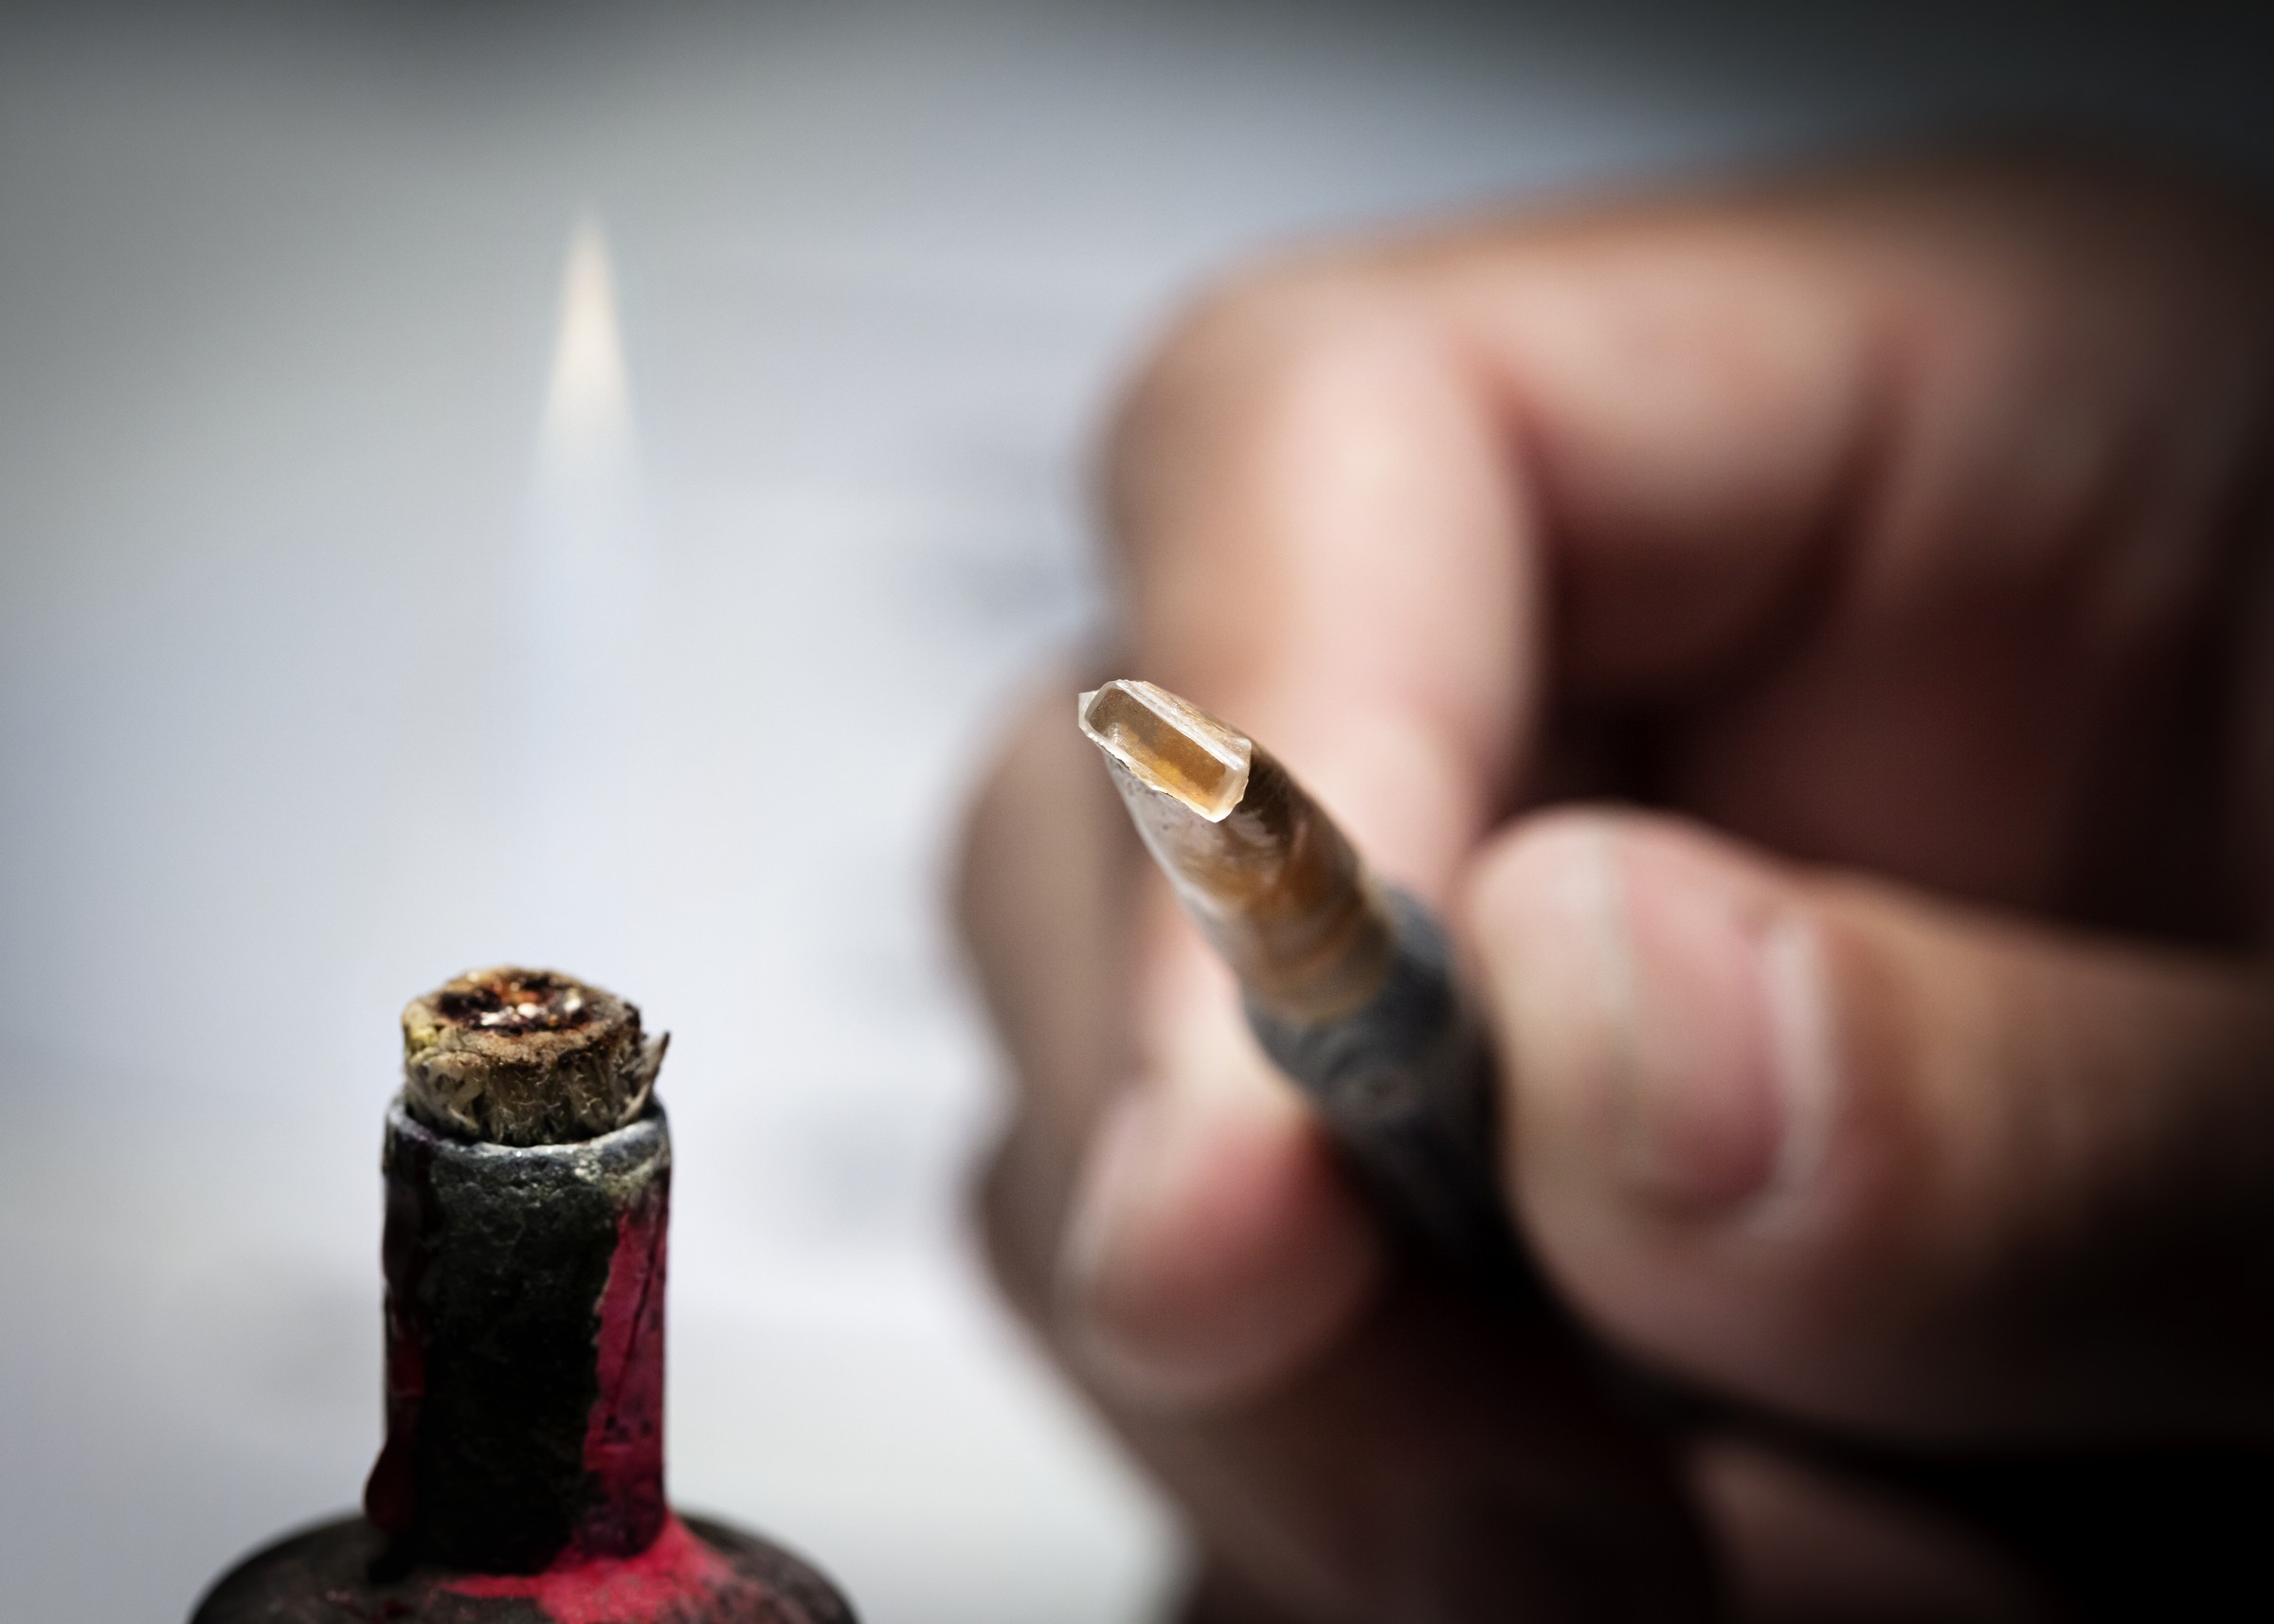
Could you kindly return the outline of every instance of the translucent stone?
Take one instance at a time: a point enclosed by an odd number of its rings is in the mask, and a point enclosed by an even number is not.
[[[1253,751],[1252,741],[1182,698],[1146,681],[1117,679],[1079,696],[1078,718],[1085,734],[1149,787],[1172,796],[1213,823],[1221,821],[1238,804],[1248,786]]]

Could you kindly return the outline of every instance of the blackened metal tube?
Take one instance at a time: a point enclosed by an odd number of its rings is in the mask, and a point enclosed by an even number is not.
[[[489,1572],[536,1572],[566,1553],[623,1558],[645,1549],[663,1527],[663,1304],[671,1149],[664,1111],[653,1101],[634,1123],[589,1141],[525,1146],[449,1140],[413,1118],[399,1099],[388,1114],[386,1144],[387,1441],[366,1487],[366,1513],[374,1525],[439,1561]]]

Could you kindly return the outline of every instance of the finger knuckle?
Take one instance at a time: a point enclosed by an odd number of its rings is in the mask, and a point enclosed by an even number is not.
[[[1259,262],[1200,291],[1171,322],[1133,372],[1110,420],[1105,468],[1110,492],[1118,496],[1151,478],[1164,463],[1184,461],[1200,442],[1218,445],[1248,440],[1278,424],[1334,416],[1335,404],[1352,396],[1345,384],[1381,348],[1385,329],[1413,323],[1415,293],[1391,267],[1371,257],[1350,251]]]

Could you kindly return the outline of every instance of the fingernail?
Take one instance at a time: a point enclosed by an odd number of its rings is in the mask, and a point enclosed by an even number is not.
[[[1057,1258],[1057,1317],[1069,1349],[1091,1376],[1128,1401],[1171,1409],[1221,1401],[1267,1385],[1335,1334],[1369,1294],[1381,1263],[1374,1236],[1291,1090],[1263,1070],[1259,1056],[1240,1053],[1237,1067],[1149,1077],[1128,1087],[1101,1121],[1077,1181]]]
[[[1726,1208],[1804,1178],[1823,1112],[1814,1108],[1829,1090],[1821,990],[1810,929],[1777,884],[1701,841],[1643,832],[1599,842],[1597,953],[1611,1020],[1610,1075],[1615,1151],[1627,1178],[1644,1192],[1681,1204]]]
[[[1058,1256],[1057,1318],[1070,1353],[1091,1378],[1125,1400],[1153,1409],[1175,1409],[1210,1397],[1222,1385],[1218,1331],[1194,1276],[1205,1274],[1210,1259],[1194,1252],[1192,1207],[1205,1199],[1212,1128],[1205,1102],[1173,1078],[1143,1078],[1127,1086],[1101,1121],[1077,1182]]]
[[[1072,1318],[1087,1326],[1098,1317],[1095,1311],[1109,1278],[1121,1235],[1150,1202],[1151,1193],[1162,1184],[1171,1126],[1161,1084],[1141,1080],[1124,1087],[1101,1119],[1077,1178],[1058,1256],[1058,1290],[1061,1304]]]

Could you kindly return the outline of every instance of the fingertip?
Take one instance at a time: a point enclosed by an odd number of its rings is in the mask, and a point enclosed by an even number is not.
[[[1804,1176],[1826,1076],[1819,986],[1807,908],[1787,876],[1740,848],[1670,820],[1585,810],[1539,820],[1504,839],[1480,868],[1469,916],[1523,1109],[1537,1117],[1562,1167],[1578,1146],[1592,1151],[1577,1164],[1615,1183],[1626,1199],[1699,1214],[1730,1212]]]
[[[1684,1365],[1703,1349],[1745,1340],[1732,1322],[1749,1272],[1793,1252],[1821,1154],[1839,1078],[1832,1063],[1828,1011],[1807,890],[1775,863],[1677,820],[1610,809],[1579,809],[1528,820],[1494,842],[1472,870],[1464,915],[1504,1066],[1505,1171],[1526,1228],[1550,1272],[1581,1309],[1618,1340]]]
[[[1328,1345],[1370,1299],[1383,1264],[1380,1244],[1304,1109],[1255,1057],[1242,1056],[1212,1074],[1150,1076],[1128,1085],[1105,1116],[1085,1161],[1057,1260],[1057,1316],[1072,1351],[1089,1374],[1124,1399],[1154,1408],[1189,1409],[1227,1402],[1270,1387]]]

